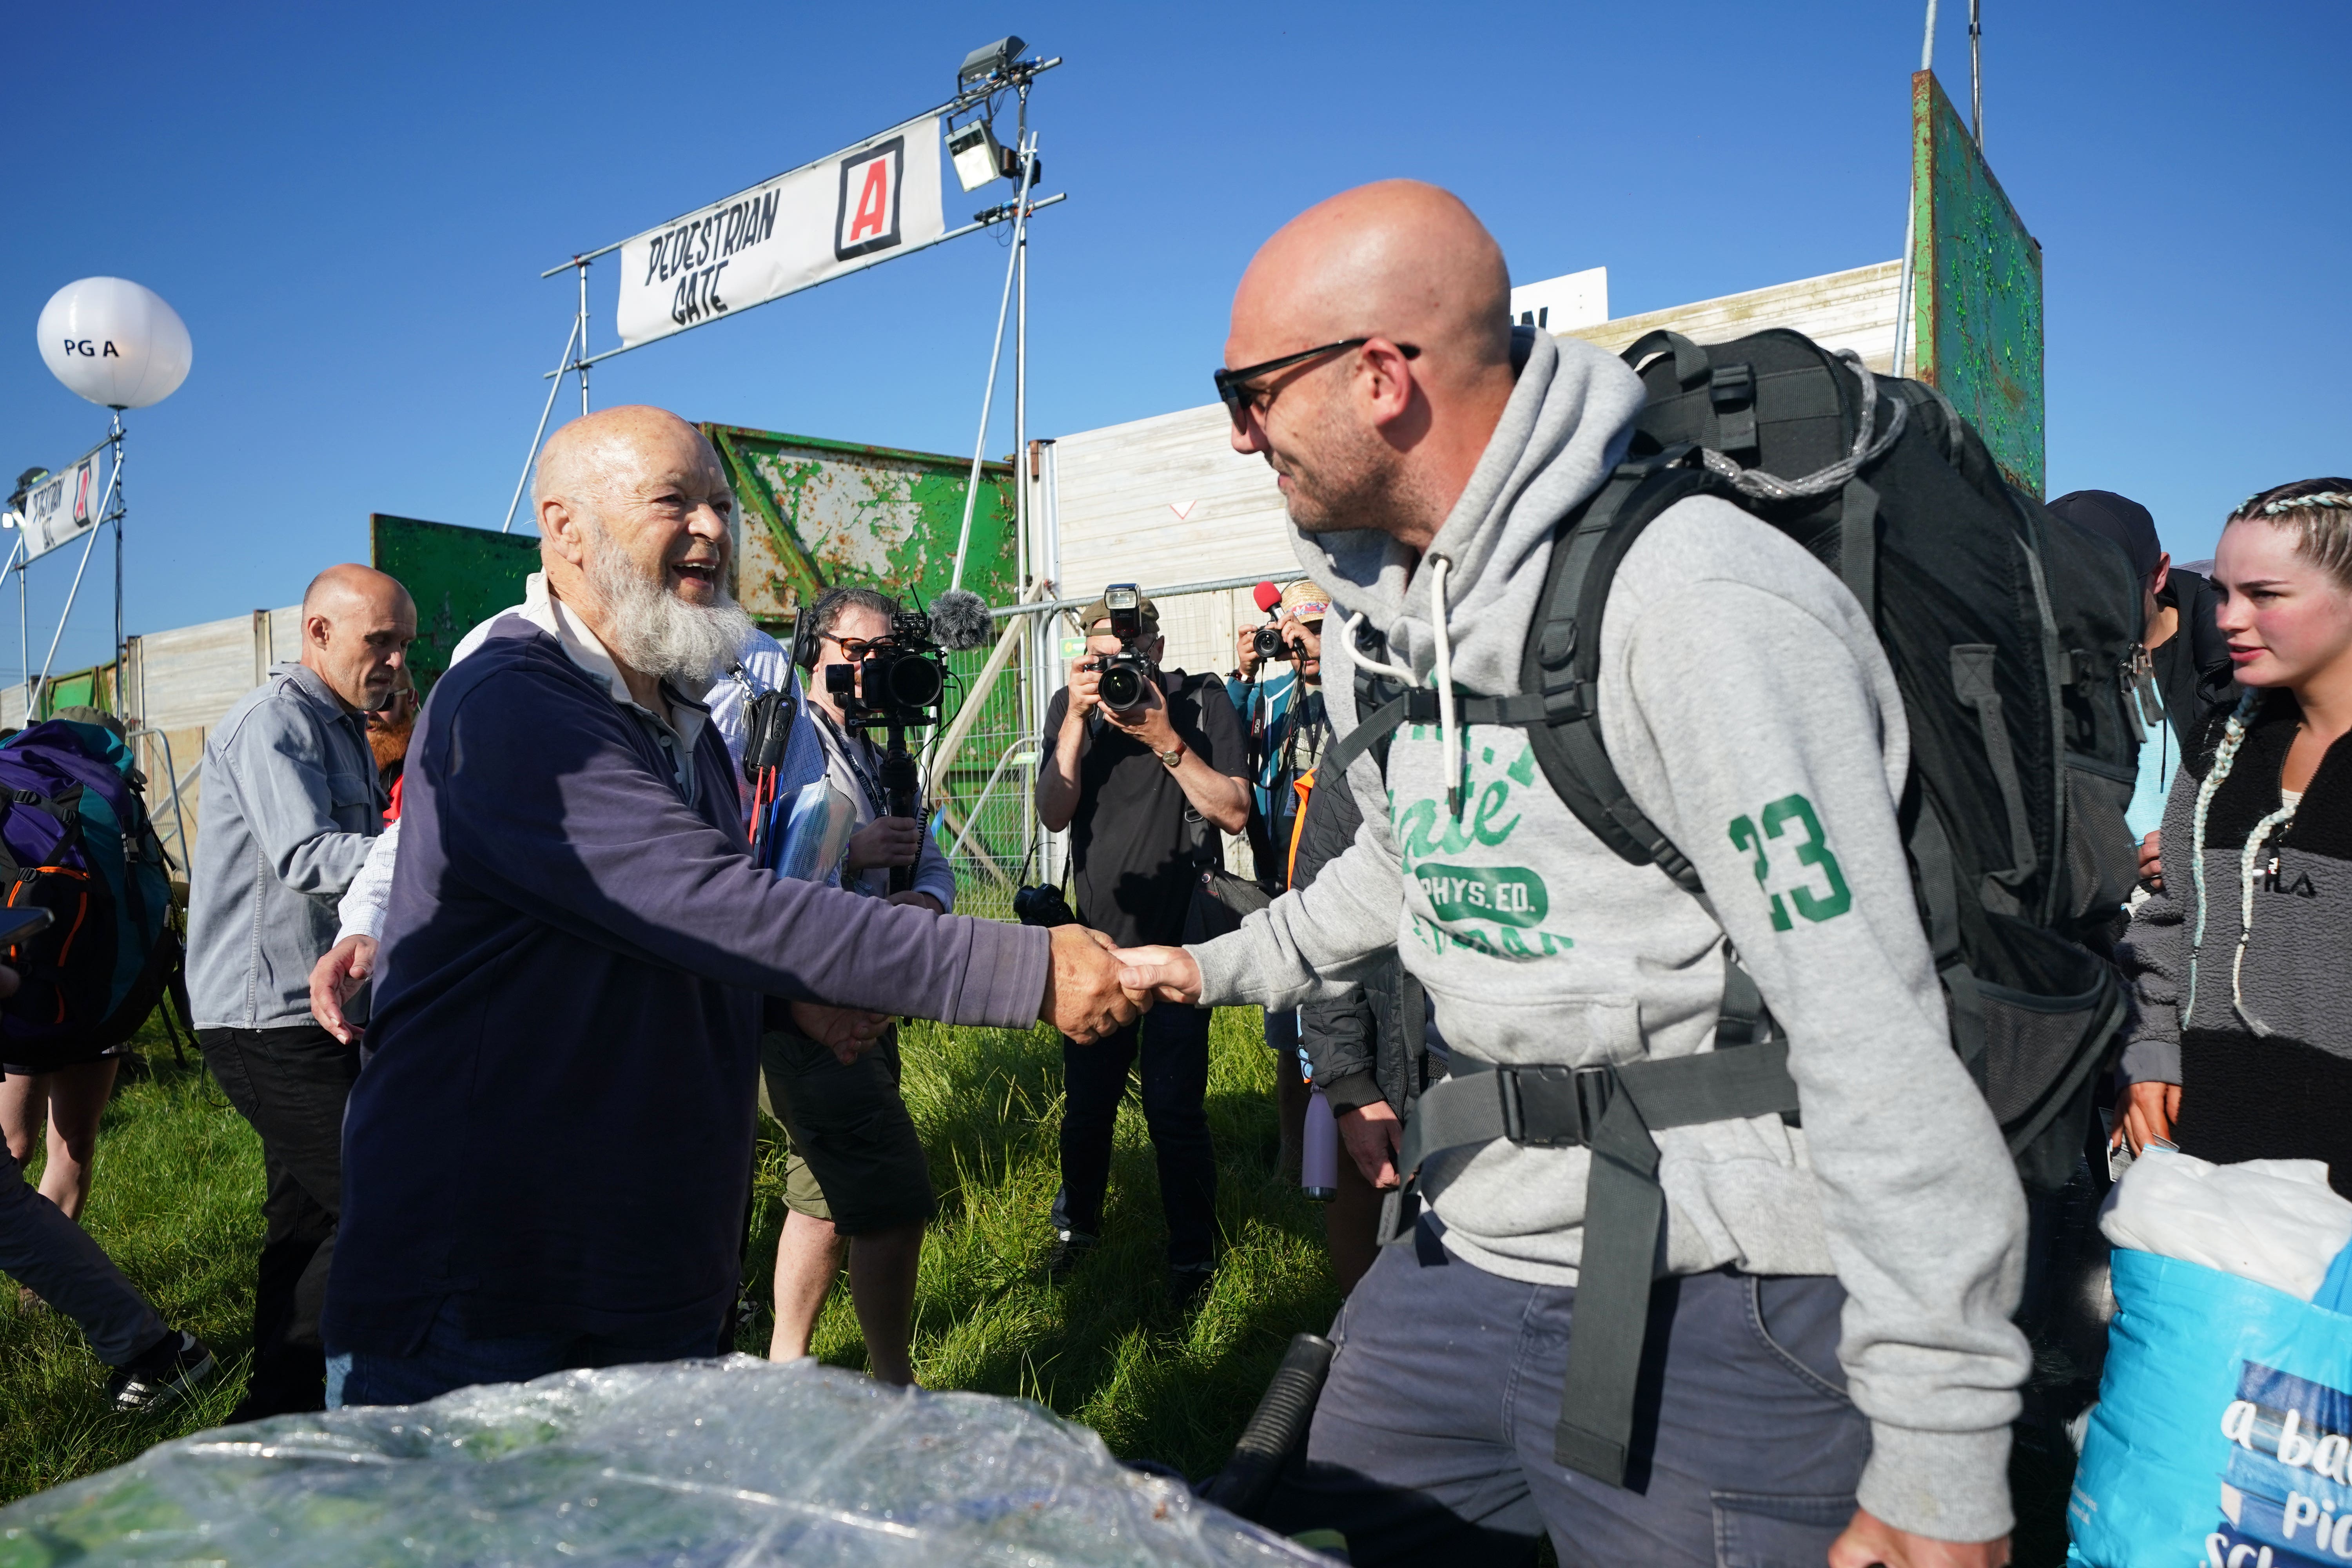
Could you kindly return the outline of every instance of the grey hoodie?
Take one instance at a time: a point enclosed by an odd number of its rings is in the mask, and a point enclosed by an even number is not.
[[[1230,937],[1195,948],[1208,1002],[1289,1005],[1333,992],[1395,943],[1455,1048],[1492,1061],[1587,1065],[1711,1050],[1728,940],[1790,1037],[1803,1130],[1773,1116],[1659,1132],[1668,1212],[1664,1269],[1838,1276],[1849,1294],[1840,1356],[1874,1439],[1859,1500],[1889,1524],[1948,1540],[1986,1540],[2010,1528],[2005,1461],[2028,1351],[2010,1320],[2021,1280],[2025,1206],[1995,1121],[1954,1055],[1895,822],[1909,746],[1901,700],[1864,613],[1834,576],[1790,539],[1724,501],[1698,498],[1656,521],[1622,563],[1604,616],[1600,698],[1605,742],[1633,798],[1698,868],[1723,924],[1655,868],[1627,865],[1580,826],[1544,783],[1523,730],[1463,726],[1460,816],[1450,813],[1439,726],[1410,726],[1396,734],[1385,779],[1368,756],[1350,773],[1365,827],[1350,851]],[[1557,519],[1598,486],[1622,452],[1643,393],[1629,369],[1589,344],[1522,331],[1525,363],[1498,427],[1456,506],[1419,561],[1384,534],[1299,535],[1300,561],[1345,616],[1385,636],[1361,654],[1352,635],[1326,632],[1326,690],[1336,732],[1353,729],[1355,661],[1387,661],[1432,684],[1440,563],[1452,682],[1460,692],[1513,694]],[[1517,1280],[1572,1285],[1580,1260],[1588,1152],[1496,1144],[1434,1161],[1422,1178],[1455,1254]]]

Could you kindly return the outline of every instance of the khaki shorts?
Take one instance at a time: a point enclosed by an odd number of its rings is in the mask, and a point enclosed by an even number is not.
[[[831,1222],[843,1235],[852,1236],[929,1223],[938,1207],[922,1147],[901,1094],[898,1033],[895,1026],[855,1064],[844,1067],[827,1047],[793,1030],[769,1031],[761,1041],[761,1105],[786,1131],[785,1200],[789,1209]]]

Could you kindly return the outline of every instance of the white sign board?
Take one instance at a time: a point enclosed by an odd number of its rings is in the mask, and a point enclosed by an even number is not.
[[[939,117],[927,116],[634,237],[622,245],[617,323],[625,345],[631,348],[930,244],[944,236]]]
[[[1555,333],[1600,324],[1609,321],[1607,270],[1604,266],[1512,288],[1508,308],[1514,323],[1546,328]]]
[[[28,561],[80,537],[99,523],[104,500],[102,460],[110,447],[101,445],[72,466],[38,485],[26,494],[19,524],[24,537],[25,559]]]

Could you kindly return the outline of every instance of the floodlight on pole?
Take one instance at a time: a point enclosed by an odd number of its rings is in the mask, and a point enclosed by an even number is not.
[[[1006,72],[1026,47],[1024,39],[1009,35],[971,51],[966,56],[957,73],[957,89],[961,93],[970,90],[972,85]]]
[[[962,190],[969,193],[1004,176],[1005,150],[998,143],[989,120],[982,117],[947,133],[947,146]]]

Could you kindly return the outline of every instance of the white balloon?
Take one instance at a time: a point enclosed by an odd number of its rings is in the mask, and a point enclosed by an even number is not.
[[[110,276],[79,279],[58,290],[43,308],[37,329],[41,353],[48,368],[68,389],[89,401],[110,407],[138,408],[159,403],[179,388],[192,365],[192,342],[184,321],[163,298],[135,282]]]

